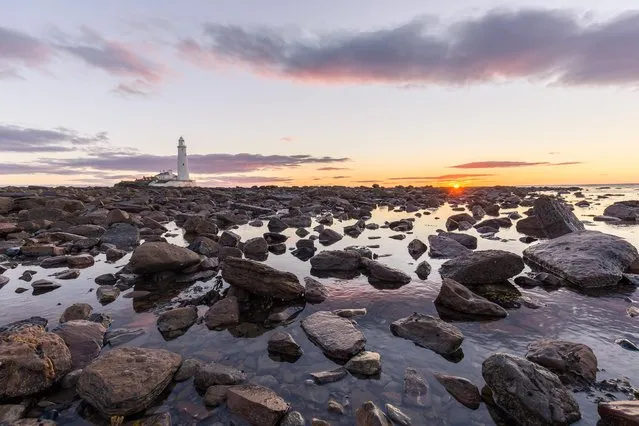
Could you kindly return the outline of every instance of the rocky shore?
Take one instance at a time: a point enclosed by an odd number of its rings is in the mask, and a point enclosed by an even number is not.
[[[639,200],[608,201],[615,194],[588,196],[582,188],[471,188],[458,191],[438,188],[382,187],[151,188],[117,186],[113,188],[0,188],[0,310],[10,311],[8,291],[38,301],[69,293],[53,317],[27,310],[0,327],[0,425],[69,424],[80,417],[87,424],[183,425],[176,413],[189,413],[191,424],[312,425],[338,424],[377,425],[460,424],[446,417],[485,410],[496,424],[565,425],[580,421],[583,411],[599,414],[602,424],[639,424],[639,392],[596,379],[600,369],[596,351],[582,343],[544,334],[516,354],[498,350],[483,355],[482,362],[463,368],[473,379],[458,374],[466,351],[477,352],[466,342],[491,324],[498,324],[523,307],[543,313],[544,305],[525,293],[525,289],[566,290],[595,299],[602,290],[627,295],[628,336],[638,332],[639,308],[631,298],[639,281],[639,253],[632,242],[603,228],[592,230],[591,223],[639,229]],[[305,376],[296,392],[283,393],[280,381],[262,368],[250,350],[242,358],[199,338],[199,354],[214,350],[218,356],[199,356],[180,350],[180,343],[189,341],[192,328],[213,338],[224,333],[249,342],[262,335],[267,341],[257,350],[268,356],[268,365],[300,366]],[[351,305],[332,310],[335,297],[354,280],[363,280],[391,306],[393,296],[424,282],[437,293],[419,303],[431,305],[418,310],[393,308],[381,318],[371,318],[368,309],[354,298]],[[111,307],[131,298],[134,311],[149,314],[164,344],[137,344],[147,330],[115,323]],[[396,375],[401,356],[394,358],[393,346],[436,360],[437,370],[407,365]],[[453,408],[445,415],[438,411],[431,386],[441,390]],[[87,303],[72,289],[88,277],[93,303]],[[412,262],[400,263],[386,257],[386,243],[408,255]],[[573,212],[596,205],[605,210],[585,223]],[[441,219],[442,226],[418,235],[417,226],[430,218]],[[618,348],[639,350],[632,338],[616,335]],[[505,232],[516,232],[520,250],[508,249]],[[394,215],[392,220],[372,220],[382,205]],[[356,384],[378,383],[381,387],[362,391]],[[299,400],[300,394],[311,394],[313,408]],[[176,402],[180,393],[192,395],[188,404]],[[319,404],[314,394],[331,388]],[[308,273],[300,274],[294,264],[308,265]],[[113,272],[94,274],[103,265],[109,265]],[[479,414],[471,424],[487,424]],[[269,260],[282,259],[275,268]]]

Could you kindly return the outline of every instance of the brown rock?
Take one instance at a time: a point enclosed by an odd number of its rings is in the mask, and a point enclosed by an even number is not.
[[[213,329],[219,327],[231,326],[239,323],[239,306],[237,298],[233,296],[228,296],[221,300],[217,301],[214,305],[209,308],[204,317],[204,321],[209,329]]]
[[[93,309],[90,304],[82,303],[76,303],[66,308],[59,321],[61,323],[74,320],[86,320],[90,315]]]
[[[103,344],[104,337],[106,330],[101,324],[84,320],[74,320],[63,323],[52,331],[61,337],[69,348],[71,353],[72,365],[72,370],[82,369],[100,354]]]
[[[526,357],[529,360],[547,368],[556,374],[564,384],[581,384],[585,385],[594,383],[596,379],[597,367],[597,359],[592,349],[583,344],[566,341],[552,340],[540,340],[529,345]]]
[[[244,259],[230,257],[225,259],[222,265],[222,276],[229,284],[243,289],[251,293],[283,300],[292,300],[302,297],[304,293],[304,286],[301,285],[296,275],[292,273],[280,271],[258,262]]]
[[[639,401],[635,400],[630,401],[623,401],[601,402],[598,406],[598,412],[604,425],[617,426],[634,426],[639,425]]]
[[[351,320],[338,316],[331,312],[323,311],[319,311],[308,316],[300,324],[310,339],[321,348],[327,356],[338,359],[347,360],[363,350],[365,345],[366,339],[361,331],[356,328]]]
[[[356,426],[392,426],[391,422],[385,414],[371,401],[366,401],[361,407],[357,409],[356,414]]]
[[[434,376],[455,399],[467,407],[473,409],[479,408],[481,400],[479,390],[476,385],[464,378],[435,373]]]
[[[289,409],[289,404],[270,389],[262,386],[251,384],[252,385],[235,386],[230,388],[227,392],[227,405],[230,411],[239,415],[253,425],[260,426],[275,426],[286,413]]]
[[[175,271],[185,269],[200,262],[200,259],[198,254],[186,248],[163,242],[151,242],[143,244],[135,249],[131,257],[129,264],[132,272],[138,274],[149,274],[166,271]]]

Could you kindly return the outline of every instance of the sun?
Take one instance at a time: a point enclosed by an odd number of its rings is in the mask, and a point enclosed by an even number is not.
[[[461,186],[461,184],[457,182],[454,182],[452,186],[453,186],[454,189],[459,189]]]

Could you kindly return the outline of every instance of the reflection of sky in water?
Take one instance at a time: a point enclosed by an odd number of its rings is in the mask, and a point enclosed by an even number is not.
[[[367,349],[380,352],[384,371],[378,380],[360,380],[350,377],[343,381],[321,387],[305,383],[309,372],[336,367],[305,336],[298,321],[280,328],[292,334],[304,349],[304,355],[294,364],[276,362],[269,358],[265,348],[270,332],[254,338],[236,338],[226,331],[209,331],[203,324],[195,325],[182,337],[165,343],[155,328],[156,316],[151,312],[134,313],[131,299],[121,297],[103,308],[96,302],[94,278],[102,273],[114,272],[127,262],[128,256],[113,265],[106,264],[103,255],[96,257],[96,267],[84,270],[78,280],[63,281],[60,289],[35,297],[31,295],[30,284],[17,279],[26,268],[38,271],[34,279],[40,279],[61,269],[43,270],[36,266],[19,267],[4,273],[12,279],[1,291],[0,324],[35,315],[47,317],[53,327],[66,306],[79,302],[90,303],[97,312],[110,313],[114,319],[113,328],[128,327],[148,329],[148,333],[129,344],[139,346],[162,347],[204,360],[216,360],[242,368],[256,376],[274,376],[278,384],[269,384],[269,378],[261,378],[307,417],[320,417],[338,424],[349,424],[353,417],[352,410],[370,398],[381,406],[387,402],[401,406],[413,419],[413,424],[450,424],[459,425],[492,423],[484,405],[477,411],[466,409],[450,397],[436,381],[430,380],[432,406],[418,409],[403,406],[396,398],[400,395],[404,369],[410,367],[466,377],[482,386],[481,363],[491,352],[502,351],[524,355],[528,343],[543,338],[570,340],[590,345],[599,359],[599,379],[624,376],[636,381],[639,371],[634,352],[626,351],[613,343],[616,338],[625,337],[639,342],[638,322],[626,316],[624,296],[632,296],[632,291],[590,297],[568,289],[547,292],[542,289],[529,289],[521,291],[545,306],[537,310],[525,308],[510,311],[509,318],[493,322],[455,323],[465,334],[463,361],[453,364],[434,353],[390,334],[389,323],[414,311],[437,315],[433,302],[438,293],[440,278],[437,270],[444,260],[430,259],[426,254],[415,262],[408,254],[406,246],[413,237],[427,242],[427,236],[444,227],[446,218],[454,213],[448,205],[415,220],[414,232],[401,242],[387,237],[395,233],[387,229],[366,230],[357,238],[346,236],[329,249],[341,249],[350,245],[380,244],[373,252],[392,256],[379,259],[384,263],[411,273],[414,281],[398,290],[376,290],[362,276],[351,280],[321,279],[331,290],[331,298],[321,305],[307,305],[301,317],[318,310],[365,307],[369,315],[356,319],[367,338]],[[604,193],[628,194],[595,202],[590,208],[575,208],[575,213],[586,222],[588,228],[622,236],[639,247],[639,226],[613,225],[591,221],[593,215],[601,214],[606,206],[617,200],[637,198],[637,188],[629,187],[598,190],[591,186],[583,191],[589,201]],[[185,412],[207,413],[191,382],[177,384],[164,404],[174,409],[174,422],[191,423],[191,419]],[[519,253],[525,248],[514,226],[497,234],[504,240],[495,241],[479,238],[479,249],[504,249]],[[265,263],[276,268],[293,272],[302,277],[309,274],[311,263],[300,261],[288,252],[278,256],[271,254]],[[327,413],[326,406],[329,396],[341,402],[348,396],[351,404],[349,416],[341,421]],[[597,418],[596,405],[583,394],[576,394],[584,418],[579,424],[594,424]],[[384,207],[375,211],[371,221],[379,224],[413,215],[392,211]],[[434,270],[427,281],[419,280],[413,272],[417,263],[426,258]],[[244,240],[263,234],[267,227],[256,228],[246,225],[237,230]],[[88,424],[67,410],[60,419],[61,424]],[[293,228],[282,232],[289,236],[286,247],[294,247],[297,237]],[[217,410],[203,424],[226,418],[226,414]],[[332,227],[339,232],[354,221],[336,222]],[[30,291],[18,295],[13,291],[21,285]],[[170,239],[175,243],[184,245],[181,235]],[[381,236],[370,241],[368,236]]]

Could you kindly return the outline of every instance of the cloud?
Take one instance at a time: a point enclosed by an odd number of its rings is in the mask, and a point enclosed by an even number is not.
[[[346,179],[351,177],[349,176],[340,175],[336,176],[333,176],[332,179]]]
[[[285,142],[291,142],[295,140],[295,138],[291,136],[285,136],[280,138],[280,141]]]
[[[447,174],[445,175],[436,176],[418,177],[397,177],[389,178],[389,180],[398,180],[421,181],[430,181],[449,180],[464,179],[494,176],[493,174]]]
[[[331,171],[346,170],[350,170],[350,168],[343,167],[339,167],[328,166],[324,167],[321,167],[316,170],[321,171]]]
[[[0,152],[32,153],[33,152],[67,152],[76,150],[92,145],[106,143],[108,142],[108,134],[105,132],[101,132],[94,135],[82,135],[73,130],[61,127],[54,129],[42,129],[0,124]]]
[[[550,152],[547,154],[552,155],[556,155],[560,154],[560,152],[552,151],[554,152]]]
[[[568,85],[636,85],[639,81],[639,12],[624,13],[604,21],[597,21],[570,11],[549,9],[495,9],[480,15],[465,17],[444,26],[433,18],[420,17],[402,25],[359,32],[349,31],[313,34],[267,27],[254,28],[213,23],[204,24],[201,40],[183,39],[177,47],[181,55],[204,67],[232,66],[242,68],[259,75],[310,82],[355,84],[376,83],[423,86],[432,84],[457,85],[517,80],[550,81]]]
[[[112,92],[120,95],[126,97],[145,97],[149,96],[149,92],[140,87],[142,85],[120,83],[112,91]]]
[[[228,176],[217,176],[213,178],[197,182],[202,186],[232,186],[255,185],[267,185],[281,183],[289,183],[293,179],[286,177],[258,176],[242,175],[232,175]]]
[[[5,27],[0,26],[0,79],[14,78],[19,77],[18,67],[22,66],[31,67],[40,67],[49,61],[54,53],[50,46],[45,42],[20,31]]]
[[[562,162],[558,163],[542,162],[511,161],[482,161],[478,162],[473,162],[450,166],[450,168],[469,169],[503,168],[520,167],[537,166],[541,165],[546,166],[562,166],[580,164],[582,163],[577,161]]]

